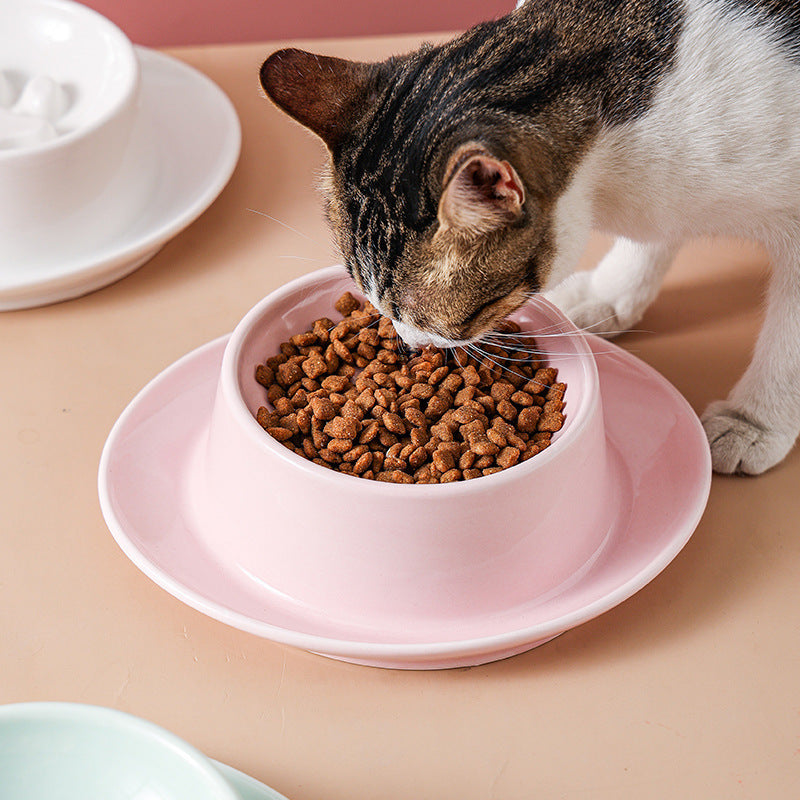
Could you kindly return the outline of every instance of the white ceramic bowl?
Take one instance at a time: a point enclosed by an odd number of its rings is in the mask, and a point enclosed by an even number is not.
[[[106,708],[72,703],[23,703],[0,706],[0,796],[5,800],[44,800],[49,797],[64,800],[143,800],[148,797],[163,800],[238,800],[236,793],[205,756],[178,737],[155,725],[132,715]]]
[[[69,0],[4,0],[0,5],[0,258],[26,269],[45,259],[68,257],[73,248],[128,223],[142,200],[136,188],[109,199],[102,194],[118,171],[127,153],[138,108],[140,84],[139,63],[132,44],[116,26],[95,11]]]
[[[356,624],[397,628],[406,619],[462,619],[506,610],[556,589],[578,574],[603,544],[614,514],[614,501],[609,486],[601,403],[596,365],[584,337],[551,304],[533,301],[513,316],[527,330],[547,330],[550,335],[540,340],[567,387],[565,423],[550,447],[526,462],[490,476],[442,485],[401,485],[375,482],[334,472],[298,456],[266,434],[253,417],[265,400],[263,388],[254,381],[255,366],[278,351],[279,344],[323,315],[336,319],[333,303],[346,290],[355,290],[343,269],[334,267],[300,278],[269,295],[244,317],[227,343],[207,437],[198,448],[186,486],[186,506],[196,514],[196,528],[218,560],[260,591],[276,592],[325,616]]]

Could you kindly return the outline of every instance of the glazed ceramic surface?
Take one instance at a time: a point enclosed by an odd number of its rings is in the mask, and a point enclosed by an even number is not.
[[[566,420],[550,448],[524,463],[489,477],[440,485],[396,485],[356,478],[316,465],[266,435],[254,418],[259,406],[266,404],[265,389],[254,380],[256,366],[279,351],[279,345],[320,317],[338,318],[333,306],[343,291],[355,290],[344,269],[336,267],[308,274],[271,294],[249,312],[233,332],[224,356],[207,436],[201,437],[186,482],[185,499],[205,546],[241,580],[292,599],[301,606],[323,608],[330,618],[374,628],[401,626],[423,619],[455,622],[502,611],[562,584],[591,559],[606,540],[616,500],[608,480],[601,402],[594,358],[583,337],[548,303],[532,301],[514,316],[526,330],[548,330],[539,342],[566,385]],[[584,503],[574,503],[574,486],[580,485]]]
[[[22,270],[57,253],[70,254],[96,223],[79,212],[97,199],[119,169],[129,145],[139,106],[140,70],[133,46],[116,26],[85,6],[65,0],[5,0],[0,6],[0,260]],[[134,193],[116,195],[108,218],[117,225],[130,220],[138,199]]]
[[[239,795],[220,770],[203,755],[176,736],[153,724],[125,713],[101,707],[64,703],[28,703],[0,706],[0,796],[5,800],[184,800],[240,800],[258,795]]]
[[[214,761],[214,765],[236,793],[237,800],[287,800],[284,796],[250,776],[227,765]]]
[[[528,596],[493,598],[489,595],[459,615],[419,607],[392,617],[367,610],[359,617],[331,612],[328,606],[303,603],[246,572],[211,545],[207,523],[220,524],[218,517],[202,518],[197,512],[198,466],[202,464],[225,358],[234,351],[226,339],[215,341],[183,358],[146,387],[119,419],[106,444],[99,472],[101,506],[111,531],[126,554],[157,583],[192,606],[231,625],[291,645],[359,663],[406,668],[437,668],[482,663],[526,650],[613,607],[645,585],[674,558],[697,525],[708,497],[711,472],[706,440],[694,412],[674,388],[650,368],[610,343],[589,338],[599,375],[604,441],[605,487],[614,501],[610,520],[605,506],[587,508],[581,483],[569,484],[573,505],[583,505],[587,520],[595,520],[598,546],[569,575],[545,590],[532,585]],[[528,502],[517,510],[521,524],[533,530],[542,514],[542,498],[537,499],[537,471],[531,470],[517,492]],[[471,531],[475,539],[499,535],[495,507],[490,506]],[[272,537],[295,535],[295,528],[275,524]],[[307,553],[310,572],[320,572],[318,553]],[[428,574],[407,577],[425,593]],[[448,486],[387,488],[417,490],[449,490]],[[357,485],[363,480],[338,476]],[[494,476],[465,483],[490,482]],[[232,530],[225,524],[219,536]]]
[[[227,96],[205,76],[181,62],[157,52],[137,47],[136,52],[142,70],[141,103],[133,128],[132,143],[118,169],[101,195],[79,213],[91,229],[71,254],[51,247],[46,258],[0,259],[0,310],[14,310],[68,299],[90,292],[129,274],[154,255],[167,242],[204,212],[226,185],[239,158],[241,135],[238,118]],[[115,198],[123,196],[136,201],[134,214],[121,229],[110,217],[116,214]]]

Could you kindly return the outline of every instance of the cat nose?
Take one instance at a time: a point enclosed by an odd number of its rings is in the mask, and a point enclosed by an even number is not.
[[[412,349],[418,349],[427,346],[432,346],[440,348],[447,348],[459,346],[465,343],[460,341],[445,338],[429,332],[424,331],[411,325],[396,320],[392,320],[393,325],[399,337],[404,341],[406,345]]]

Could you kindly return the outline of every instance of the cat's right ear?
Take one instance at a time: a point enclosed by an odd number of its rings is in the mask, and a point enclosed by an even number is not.
[[[484,235],[513,223],[521,217],[525,200],[525,188],[520,176],[509,162],[497,158],[479,145],[471,143],[461,147],[451,159],[446,174],[442,196],[439,205],[438,216],[441,228],[455,230],[467,236]]]
[[[263,64],[260,71],[261,85],[270,99],[285,112],[318,135],[333,151],[353,128],[360,112],[366,105],[374,77],[372,65],[316,54],[293,48],[276,51]]]

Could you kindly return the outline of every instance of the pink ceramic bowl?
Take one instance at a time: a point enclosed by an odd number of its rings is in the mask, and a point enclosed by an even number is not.
[[[256,590],[273,592],[328,617],[359,625],[402,628],[403,620],[459,620],[509,609],[560,588],[590,564],[606,538],[615,511],[608,476],[598,375],[591,350],[581,334],[546,301],[534,300],[513,316],[526,330],[548,332],[540,341],[566,385],[566,421],[550,447],[528,461],[491,476],[442,485],[401,485],[377,482],[333,472],[300,457],[270,437],[255,420],[256,409],[265,403],[264,389],[253,379],[257,364],[277,352],[280,344],[321,316],[339,318],[332,306],[340,294],[354,287],[342,268],[332,267],[301,278],[270,294],[242,319],[226,346],[207,438],[200,443],[186,487],[186,506],[198,514],[196,528],[217,559]]]

